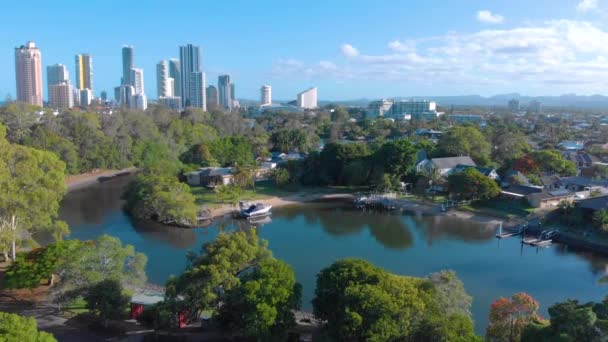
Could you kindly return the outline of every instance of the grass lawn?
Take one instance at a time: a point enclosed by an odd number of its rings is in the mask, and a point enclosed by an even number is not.
[[[277,187],[272,181],[261,181],[256,183],[255,189],[244,189],[243,194],[240,200],[247,201],[262,199],[266,199],[272,197],[284,197],[299,194],[330,193],[351,193],[367,191],[368,187],[346,186],[314,187],[296,186],[286,189]],[[215,208],[228,203],[224,203],[219,199],[215,190],[204,188],[206,187],[191,187],[191,192],[196,198],[196,205],[206,205],[212,208]]]
[[[80,314],[89,312],[89,311],[86,307],[86,303],[84,299],[79,297],[73,301],[67,304],[63,307],[63,312],[69,316],[75,316]]]
[[[241,200],[248,201],[268,198],[276,196],[287,196],[294,193],[284,189],[278,188],[275,184],[270,181],[264,181],[256,183],[255,189],[244,189]],[[207,205],[212,208],[220,206],[227,203],[224,203],[219,199],[215,190],[204,188],[206,187],[191,187],[191,192],[196,198],[196,205]]]
[[[509,217],[524,217],[535,212],[536,209],[522,202],[513,201],[496,199],[497,200],[481,201],[472,204],[472,208],[477,209],[488,210],[505,215]]]

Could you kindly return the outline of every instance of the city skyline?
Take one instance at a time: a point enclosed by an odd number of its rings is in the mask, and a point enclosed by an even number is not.
[[[0,23],[1,49],[6,52],[0,55],[0,69],[6,70],[7,78],[0,81],[0,95],[16,96],[11,56],[7,52],[31,39],[42,49],[44,66],[60,63],[72,67],[73,55],[86,50],[95,60],[95,95],[112,91],[119,81],[121,64],[120,47],[127,44],[135,46],[138,66],[153,75],[158,60],[178,57],[178,46],[188,43],[200,46],[205,53],[205,72],[208,80],[216,80],[219,74],[229,74],[238,82],[238,98],[258,99],[261,84],[271,84],[276,99],[290,99],[301,90],[313,86],[323,90],[320,100],[339,100],[403,96],[488,95],[518,92],[533,96],[571,93],[586,94],[608,94],[602,81],[608,74],[608,50],[602,42],[608,35],[608,28],[605,22],[607,3],[603,1],[556,0],[549,6],[517,0],[506,4],[495,1],[473,1],[457,5],[429,1],[424,3],[406,4],[391,0],[372,6],[338,0],[330,5],[317,1],[286,8],[276,1],[230,4],[213,3],[204,5],[206,13],[215,13],[205,18],[204,25],[195,25],[204,4],[196,4],[178,20],[172,19],[160,2],[151,2],[144,7],[128,5],[113,15],[117,21],[131,22],[134,15],[140,11],[149,19],[119,30],[106,22],[72,14],[98,12],[94,4],[69,1],[60,5],[34,0],[27,3],[9,3],[6,10],[17,14]],[[250,13],[252,17],[227,26],[221,24],[238,7],[240,11]],[[392,20],[378,20],[362,29],[360,23],[370,17],[382,18],[388,12],[403,19],[398,26]],[[315,27],[304,29],[291,18],[315,17]],[[145,94],[156,94],[156,78],[147,76]],[[175,30],[157,32],[156,27],[160,21],[172,26]],[[70,25],[53,25],[54,19],[71,17]],[[18,13],[28,13],[28,26],[19,25],[25,18]],[[107,6],[112,9],[119,1],[109,0]],[[74,31],[74,27],[86,27],[86,33]],[[429,26],[429,20],[443,24]],[[27,10],[36,7],[35,14]]]

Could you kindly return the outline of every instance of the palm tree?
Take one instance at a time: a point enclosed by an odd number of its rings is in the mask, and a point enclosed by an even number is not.
[[[421,174],[422,176],[426,178],[429,185],[429,188],[432,190],[433,186],[442,184],[444,180],[444,178],[441,174],[438,168],[430,166],[432,167],[428,168],[423,168]],[[435,191],[432,191],[432,197],[434,201],[435,195]]]
[[[597,211],[593,214],[593,220],[594,224],[604,231],[608,230],[608,212],[606,209],[602,209]]]

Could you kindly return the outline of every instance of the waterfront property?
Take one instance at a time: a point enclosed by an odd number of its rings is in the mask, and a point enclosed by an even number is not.
[[[547,249],[521,249],[520,239],[507,239],[497,243],[494,237],[497,224],[465,220],[449,216],[429,216],[354,210],[336,203],[277,208],[265,225],[257,227],[260,237],[267,240],[274,256],[293,266],[298,281],[303,285],[303,309],[309,311],[315,286],[316,274],[336,260],[347,257],[360,257],[399,275],[423,276],[444,269],[454,269],[474,298],[472,310],[477,332],[482,334],[487,324],[488,309],[493,300],[507,294],[523,291],[529,293],[542,303],[541,314],[552,304],[570,298],[574,292],[581,301],[599,301],[605,296],[605,287],[597,281],[604,275],[608,260],[592,254],[579,255],[557,245]],[[70,238],[93,239],[102,234],[110,234],[133,246],[148,256],[147,273],[150,282],[163,285],[171,274],[178,274],[185,268],[187,251],[198,250],[203,243],[211,241],[222,231],[251,228],[249,222],[228,217],[214,222],[208,228],[178,229],[163,226],[153,222],[136,222],[123,212],[120,198],[129,179],[124,177],[88,188],[70,192],[62,203],[60,218],[68,223],[72,231]]]
[[[475,167],[477,166],[473,160],[468,156],[462,157],[454,157],[438,158],[426,159],[420,162],[416,166],[416,171],[421,172],[426,169],[426,170],[437,169],[442,176],[446,176],[454,172],[457,167],[467,167],[465,166]]]
[[[188,184],[192,186],[202,186],[213,187],[221,185],[228,185],[232,184],[234,179],[233,172],[233,168],[227,167],[207,167],[194,171],[190,172],[185,175]]]

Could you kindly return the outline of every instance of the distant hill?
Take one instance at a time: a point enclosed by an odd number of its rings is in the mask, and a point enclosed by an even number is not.
[[[478,95],[440,96],[424,96],[402,97],[393,97],[396,99],[403,99],[430,100],[435,101],[441,106],[506,106],[508,101],[512,99],[518,99],[523,106],[534,100],[539,101],[543,106],[548,107],[578,108],[583,109],[608,109],[608,96],[598,95],[587,95],[566,94],[559,96],[542,96],[534,97],[521,95],[517,93],[510,93],[508,94],[500,94],[489,97],[485,97]],[[365,106],[372,100],[368,99],[357,99],[353,100],[325,101],[320,101],[320,105],[332,104],[337,104],[345,106]]]

